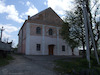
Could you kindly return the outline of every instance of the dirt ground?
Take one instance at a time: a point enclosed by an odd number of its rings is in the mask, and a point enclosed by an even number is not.
[[[0,75],[58,75],[52,70],[54,69],[50,69],[46,67],[41,64],[39,64],[44,62],[43,61],[39,61],[39,63],[38,62],[31,60],[30,59],[25,57],[26,56],[20,55],[14,55],[15,60],[11,61],[12,62],[8,65],[3,67],[0,67]]]

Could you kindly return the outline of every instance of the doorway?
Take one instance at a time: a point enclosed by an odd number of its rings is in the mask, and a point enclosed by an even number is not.
[[[48,53],[49,51],[49,55],[53,55],[54,47],[54,45],[48,45],[48,49],[49,50]]]

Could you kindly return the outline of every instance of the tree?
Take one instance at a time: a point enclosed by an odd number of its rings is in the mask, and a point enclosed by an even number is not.
[[[97,33],[94,33],[95,40],[96,46],[96,48],[98,48],[98,44],[97,44],[100,38],[99,37],[99,30],[98,25],[99,27],[99,23],[100,22],[96,21],[97,15],[98,10],[99,12],[99,7],[100,5],[98,0],[94,0],[94,5],[91,7],[90,1],[91,2],[90,0],[85,0],[86,2],[86,7],[88,12],[89,18],[90,23],[92,31],[93,33],[93,31]],[[91,40],[91,36],[90,39],[90,54],[93,47],[93,44]],[[94,7],[95,7],[95,8],[94,9]]]
[[[83,51],[84,49],[83,53],[85,57],[85,43],[84,38],[85,40],[84,36],[85,34],[84,33],[84,29],[83,20],[81,19],[83,19],[81,6],[79,5],[78,4],[74,11],[71,11],[66,13],[67,15],[65,19],[65,22],[63,26],[62,25],[61,34],[62,35],[64,39],[68,39],[66,40],[72,48],[73,51],[73,47],[74,49],[77,45],[78,47],[80,43],[83,47]],[[69,33],[69,35],[67,34],[63,34],[65,33]],[[69,36],[66,36],[67,35]]]
[[[75,28],[71,28],[69,23],[67,22],[65,22],[62,27],[61,29],[61,33],[60,33],[63,39],[66,40],[66,41],[70,46],[72,50],[73,55],[74,55],[73,51],[75,47],[77,47],[79,43],[78,39],[73,36],[76,36],[72,34],[74,33],[75,31],[77,36],[78,35],[76,30],[73,29]]]
[[[100,31],[99,26],[100,28],[100,22],[98,21],[96,21],[99,10],[98,9],[100,8],[100,4],[99,3],[96,7],[94,14],[93,21],[94,25],[95,23],[94,30],[95,41],[97,49],[99,49],[99,45],[100,35]]]
[[[78,44],[81,44],[78,46],[82,45],[83,47],[83,56],[85,56],[85,31],[83,21],[83,17],[82,6],[82,2],[81,4],[82,0],[75,0],[75,5],[76,5],[73,11],[67,12],[64,25],[63,25],[61,30],[61,34],[64,40],[65,38],[67,42],[72,42],[71,40],[73,39],[73,43],[76,43],[77,41],[75,39],[79,40],[78,41]],[[96,29],[98,34],[99,34],[98,28],[98,24],[95,20],[95,27],[93,24],[94,20],[93,22],[93,17],[96,21],[96,16],[93,16],[94,12],[93,14],[92,11],[93,7],[94,7],[98,1],[96,0],[94,0],[94,5],[92,8],[91,5],[91,1],[89,0],[85,0],[86,2],[86,7],[88,11],[90,22],[92,31],[96,31]],[[93,46],[92,45],[91,38],[89,35],[89,37],[90,43],[89,41],[90,45],[90,53]],[[99,40],[99,36],[98,36],[98,40],[94,40],[97,42]],[[93,11],[96,13],[98,9],[97,7],[97,10],[94,11],[93,9]],[[68,44],[72,45],[74,44],[70,43]],[[95,34],[96,36],[94,37],[97,37],[97,34]],[[95,29],[92,28],[96,27],[95,28]],[[66,29],[70,28],[69,29],[69,30]],[[66,28],[67,27],[69,28]],[[89,34],[89,31],[88,32]],[[71,35],[68,35],[69,34]],[[69,36],[66,36],[67,35]]]

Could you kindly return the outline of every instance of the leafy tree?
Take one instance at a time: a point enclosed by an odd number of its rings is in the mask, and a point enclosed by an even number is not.
[[[74,10],[66,13],[65,23],[63,25],[61,30],[61,34],[63,38],[64,39],[68,42],[72,49],[77,46],[79,45],[80,47],[82,44],[83,48],[83,53],[85,56],[85,31],[83,21],[84,17],[83,19],[82,4],[82,2],[81,4],[82,0],[75,0],[75,6]],[[97,30],[98,34],[99,34],[98,27],[98,23],[95,21],[94,22],[93,19],[94,17],[94,21],[95,19],[96,21],[96,16],[93,16],[92,10],[91,7],[92,9],[91,5],[91,1],[89,0],[85,0],[86,2],[86,7],[88,11],[90,22],[90,23],[93,31],[93,26],[94,28],[93,23],[95,22],[95,27],[94,31]],[[90,53],[91,51],[91,50],[93,46],[92,45],[91,38],[89,38],[90,42]],[[94,7],[95,5],[98,1],[96,0],[94,0]],[[98,9],[97,7],[97,10],[93,11],[95,12],[95,15]],[[99,38],[99,37],[98,35],[98,40]],[[97,39],[96,43],[98,41]],[[97,38],[97,35],[96,36]]]
[[[99,10],[98,9],[100,8],[100,4],[99,3],[96,7],[94,14],[93,21],[93,22],[95,26],[94,27],[94,31],[95,41],[97,49],[99,49],[99,45],[100,37],[100,31],[99,26],[100,28],[100,22],[98,21],[96,21]]]
[[[86,6],[88,13],[91,27],[92,31],[93,33],[93,31],[97,33],[94,33],[94,37],[96,38],[95,41],[97,49],[98,47],[98,42],[100,38],[99,37],[99,28],[98,28],[100,25],[100,24],[97,20],[96,22],[97,14],[98,11],[99,13],[99,6],[100,8],[99,0],[94,0],[94,5],[92,7],[91,2],[91,0],[85,0],[86,2]],[[91,36],[90,38],[90,54],[91,52],[92,47],[93,49],[93,43],[92,45]]]
[[[80,6],[78,4],[76,9],[75,7],[75,10],[70,12],[65,13],[67,14],[67,15],[65,19],[65,22],[62,27],[61,31],[61,35],[62,35],[65,40],[66,38],[66,40],[71,47],[72,49],[72,52],[74,48],[78,46],[79,46],[79,44],[83,45],[84,53],[85,56],[85,48],[84,35],[84,27],[82,18],[83,18],[82,14],[82,10]]]
[[[66,41],[70,46],[72,50],[72,54],[74,49],[74,48],[78,46],[79,43],[77,38],[73,37],[74,35],[72,34],[76,31],[75,30],[71,28],[69,23],[67,22],[65,22],[62,27],[61,30],[61,36],[62,36],[65,41],[66,39]],[[76,34],[78,35],[77,32]],[[73,55],[74,55],[74,54],[73,53]]]

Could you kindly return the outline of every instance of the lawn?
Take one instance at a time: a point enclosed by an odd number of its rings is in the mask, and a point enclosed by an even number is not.
[[[7,55],[6,59],[5,57],[4,59],[1,55],[0,58],[0,67],[3,66],[7,65],[8,64],[10,63],[8,62],[15,59],[10,55]]]
[[[58,60],[54,61],[56,64],[55,68],[53,69],[58,72],[62,75],[67,74],[72,75],[100,75],[100,65],[97,64],[95,59],[93,56],[91,59],[91,66],[90,70],[88,67],[88,63],[86,59],[84,58],[78,58],[72,59],[69,61],[67,61],[67,59]],[[89,74],[87,74],[87,73],[88,73]]]

